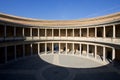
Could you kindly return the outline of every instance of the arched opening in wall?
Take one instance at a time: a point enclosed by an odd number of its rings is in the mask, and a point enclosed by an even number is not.
[[[40,54],[44,54],[45,50],[45,43],[40,43]]]
[[[95,28],[89,28],[89,37],[95,37]]]
[[[16,45],[16,51],[17,55],[16,53],[16,58],[19,58],[23,57],[23,45]]]
[[[80,45],[83,46],[81,48],[81,52],[83,53],[80,53],[84,56],[87,56],[87,45],[85,44]]]
[[[52,35],[52,29],[47,29],[47,37],[51,37]]]
[[[80,29],[74,29],[74,35],[75,37],[79,37],[80,35],[80,31],[79,33]]]
[[[66,29],[60,29],[60,33],[61,37],[65,37],[66,35]]]
[[[59,49],[59,44],[58,43],[54,43],[54,53],[58,53]]]
[[[105,30],[106,34],[106,37],[113,37],[113,26],[106,26],[105,28],[106,32]]]
[[[97,59],[99,60],[103,60],[103,47],[101,46],[97,46]]]
[[[45,29],[40,29],[40,37],[45,37]]]
[[[73,37],[73,29],[67,29],[67,36],[69,37]]]
[[[87,37],[87,28],[82,28],[81,31],[81,37]]]
[[[67,54],[72,54],[73,52],[73,44],[71,43],[67,43]]]
[[[25,56],[30,56],[31,54],[31,45],[29,44],[25,44]]]
[[[15,52],[14,48],[15,50],[14,46],[8,46],[7,49],[7,61],[10,61],[15,59],[15,53],[14,50]]]
[[[88,52],[90,57],[93,58],[95,57],[95,46],[93,45],[89,45],[89,52]]]
[[[103,35],[103,27],[98,27],[97,30],[97,37],[103,37],[104,33]]]
[[[23,33],[22,32],[23,28],[21,27],[16,27],[16,37],[23,37]]]
[[[66,50],[66,44],[65,43],[61,43],[60,46],[60,52],[61,54],[65,54]]]
[[[59,29],[54,29],[54,37],[59,37]]]
[[[0,64],[5,63],[5,47],[0,47]]]
[[[107,61],[112,62],[112,48],[110,48],[106,47],[106,57]]]
[[[1,25],[0,23],[0,38],[3,38],[4,36],[4,32],[5,34],[4,29],[4,25]]]
[[[115,30],[116,34],[115,32],[117,38],[120,38],[120,24],[119,24],[115,26]]]
[[[52,53],[52,43],[47,43],[47,51],[48,55],[50,53]]]
[[[24,34],[26,37],[30,37],[30,28],[24,28]]]
[[[6,37],[10,37],[8,38],[14,37],[14,27],[10,26],[6,26]]]
[[[80,50],[79,44],[74,44],[74,54],[80,54],[79,51],[80,53],[79,49]]]
[[[32,44],[32,53],[33,55],[38,53],[38,44],[34,44],[36,43]]]

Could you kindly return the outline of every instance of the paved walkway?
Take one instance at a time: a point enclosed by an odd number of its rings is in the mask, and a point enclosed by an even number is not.
[[[73,56],[63,56],[65,55],[60,56],[56,54],[54,55],[49,55],[50,57],[43,55],[42,56],[42,57],[37,56],[33,56],[22,59],[15,62],[12,62],[4,65],[0,65],[0,80],[120,80],[120,74],[116,72],[117,71],[113,68],[115,67],[111,67],[111,64],[101,66],[97,66],[95,67],[95,63],[97,65],[102,65],[99,63],[95,62],[88,59],[85,59],[81,58],[81,60],[76,62],[77,59],[78,61],[78,57]],[[90,66],[91,67],[89,67],[85,67],[81,66],[83,68],[79,68],[65,67],[59,66],[60,64],[64,64],[62,63],[66,64],[66,63],[70,65],[78,65]],[[44,60],[42,58],[50,60],[48,62]],[[93,66],[94,64],[94,67],[92,67],[91,66]],[[52,64],[50,63],[51,61],[52,63]],[[63,63],[62,61],[63,59]]]

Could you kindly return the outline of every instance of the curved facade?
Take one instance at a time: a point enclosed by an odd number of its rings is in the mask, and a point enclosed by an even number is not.
[[[95,18],[76,20],[64,20],[66,21],[58,20],[51,21],[49,20],[40,20],[20,17],[8,15],[6,14],[0,13],[0,53],[1,51],[0,58],[0,62],[1,64],[16,60],[20,58],[22,58],[26,56],[30,56],[36,54],[68,54],[75,55],[92,59],[98,61],[102,62],[107,63],[114,61],[120,61],[120,13],[117,13],[105,16]]]

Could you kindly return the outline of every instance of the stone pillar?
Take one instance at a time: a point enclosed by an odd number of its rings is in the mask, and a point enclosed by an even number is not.
[[[73,38],[74,36],[74,27],[73,29]]]
[[[32,37],[32,28],[30,28],[30,37]]]
[[[74,46],[74,42],[73,45],[73,55],[75,53]]]
[[[81,51],[82,53],[81,49],[82,45],[81,47],[81,42],[79,45],[80,55],[81,57]]]
[[[24,33],[24,28],[22,28],[22,32],[23,38],[25,36]]]
[[[89,44],[87,44],[87,57],[89,57]]]
[[[67,36],[67,27],[66,29],[66,38]]]
[[[40,44],[38,42],[38,55],[40,52]]]
[[[97,27],[95,27],[95,39],[97,36]]]
[[[67,42],[66,44],[66,55],[67,53]]]
[[[89,28],[87,28],[87,37],[89,37]]]
[[[38,37],[40,37],[40,34],[39,36],[40,32],[38,27]]]
[[[16,44],[14,47],[14,52],[15,62],[16,60]]]
[[[45,37],[47,37],[47,30],[45,28]]]
[[[95,45],[95,59],[97,59],[97,45]]]
[[[116,31],[115,33],[116,29],[115,31],[115,25],[113,25],[113,38],[116,38]]]
[[[47,54],[47,43],[45,43],[45,54]]]
[[[106,33],[105,26],[103,26],[103,37],[106,38]]]
[[[103,47],[103,60],[105,63],[106,59],[106,50],[104,45]]]
[[[112,60],[116,59],[115,58],[115,48],[113,46],[112,51]]]
[[[59,28],[59,38],[61,35],[60,29]]]
[[[54,37],[54,30],[52,28],[52,37]]]
[[[52,41],[52,54],[54,54],[54,43]]]
[[[31,50],[31,57],[33,53],[33,48],[32,44],[30,44]]]
[[[61,50],[60,41],[59,43],[59,55],[60,53],[60,48]]]
[[[81,38],[81,27],[79,32],[80,36]]]
[[[5,63],[7,63],[7,46],[5,46]]]

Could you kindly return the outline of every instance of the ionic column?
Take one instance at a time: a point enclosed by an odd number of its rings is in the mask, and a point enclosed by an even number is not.
[[[89,28],[87,28],[87,37],[89,37]]]
[[[24,28],[22,28],[22,32],[23,38],[25,36],[24,33]]]
[[[112,60],[116,59],[115,58],[115,48],[113,46],[112,51]]]
[[[95,45],[95,59],[97,59],[97,45]]]
[[[97,27],[95,27],[95,39],[97,36]]]
[[[81,38],[81,27],[79,32],[80,36]]]
[[[5,46],[5,63],[7,63],[7,46]]]
[[[105,63],[106,59],[106,50],[104,45],[103,47],[103,60]]]
[[[47,43],[45,43],[45,54],[47,54]]]
[[[89,45],[87,43],[87,57],[89,57]]]
[[[33,48],[32,44],[30,44],[31,50],[31,57],[33,53]]]
[[[14,47],[14,56],[16,62],[16,44]]]
[[[73,29],[73,38],[74,36],[74,27]]]
[[[116,38],[116,31],[115,33],[116,29],[115,31],[115,25],[113,25],[113,38]]]
[[[105,38],[106,37],[106,33],[105,26],[103,26],[103,37]]]

